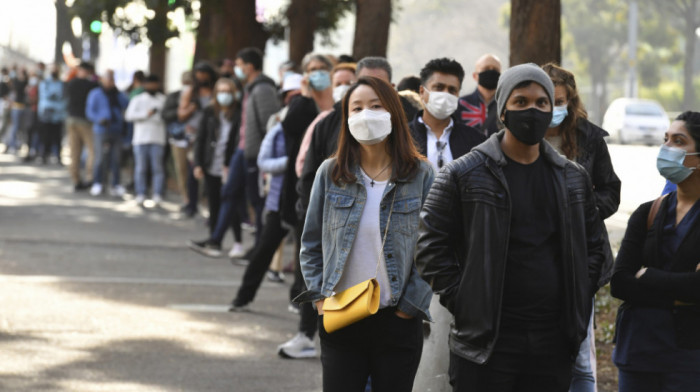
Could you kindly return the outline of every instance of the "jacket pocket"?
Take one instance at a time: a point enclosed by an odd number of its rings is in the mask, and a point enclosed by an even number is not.
[[[355,198],[352,196],[334,193],[328,193],[328,200],[329,208],[328,219],[326,223],[330,229],[336,229],[345,226],[350,215]]]
[[[508,208],[508,203],[505,192],[502,190],[495,190],[483,187],[474,187],[466,186],[461,195],[461,203],[478,203],[487,204],[496,207],[506,209]]]
[[[419,197],[416,197],[399,200],[394,202],[393,210],[391,219],[392,223],[392,229],[395,229],[399,232],[409,235],[417,234],[421,201]]]

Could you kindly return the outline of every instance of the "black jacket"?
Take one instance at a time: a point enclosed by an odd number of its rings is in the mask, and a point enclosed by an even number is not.
[[[606,131],[583,118],[579,123],[577,140],[579,153],[575,160],[586,169],[592,181],[597,206],[602,219],[606,219],[612,215],[617,211],[620,201],[620,196],[621,182],[614,171],[607,146],[604,137],[610,136]]]
[[[625,235],[618,253],[611,283],[611,292],[613,296],[624,301],[618,312],[618,321],[630,307],[673,309],[676,336],[679,347],[700,349],[700,273],[696,272],[700,247],[700,220],[696,220],[681,243],[672,260],[662,260],[660,249],[663,223],[666,219],[669,200],[672,194],[662,202],[651,228],[647,231],[647,221],[652,202],[643,203],[630,217]],[[648,270],[638,279],[634,276],[644,265]],[[674,306],[676,300],[692,305]]]
[[[211,164],[214,157],[216,145],[218,140],[220,127],[220,120],[213,107],[208,105],[204,110],[202,119],[196,135],[194,150],[194,166],[199,166],[205,171]],[[239,142],[239,133],[241,117],[240,107],[236,107],[232,112],[231,117],[232,124],[224,156],[224,165],[227,166]]]
[[[301,176],[298,180],[296,187],[299,200],[296,206],[297,215],[302,219],[305,217],[311,191],[317,170],[324,161],[336,152],[338,145],[338,137],[340,130],[342,118],[342,101],[335,103],[331,112],[315,126],[311,141],[306,156]],[[399,96],[403,109],[407,119],[413,119],[418,111],[405,97]]]
[[[166,96],[166,100],[161,114],[162,119],[168,124],[173,123],[178,121],[177,113],[180,99],[181,95],[181,91],[182,90],[170,93]]]
[[[482,133],[471,127],[465,125],[453,118],[453,127],[449,139],[450,150],[454,160],[468,153],[471,149],[484,142],[486,138]],[[413,138],[420,153],[427,156],[427,127],[418,119],[424,114],[421,109],[409,124]]]
[[[498,338],[501,316],[501,306],[509,237],[511,198],[518,196],[510,194],[502,167],[508,163],[500,147],[503,131],[492,136],[468,154],[447,164],[437,175],[421,212],[416,257],[418,271],[440,297],[440,301],[454,316],[449,344],[453,353],[481,365],[488,360]],[[593,296],[603,260],[603,226],[596,208],[589,178],[584,169],[560,155],[547,143],[540,143],[540,152],[553,169],[559,207],[564,293],[561,325],[570,345],[572,357],[577,353],[581,342],[586,336]]]

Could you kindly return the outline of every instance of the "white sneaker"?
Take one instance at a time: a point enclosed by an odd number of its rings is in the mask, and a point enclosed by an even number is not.
[[[95,196],[97,196],[101,194],[103,190],[103,188],[101,184],[99,183],[93,183],[90,190],[90,195]]]
[[[117,197],[121,197],[125,195],[126,191],[126,189],[121,185],[117,185],[109,189],[110,196]]]
[[[299,333],[294,337],[278,347],[278,353],[281,357],[289,359],[311,358],[317,356],[317,353],[314,342],[303,333]]]
[[[152,196],[152,200],[156,207],[157,206],[161,204],[163,200],[161,196],[156,194]]]
[[[230,259],[231,258],[238,258],[242,257],[245,253],[242,244],[238,242],[234,242],[234,243],[228,255]]]
[[[138,205],[142,205],[143,204],[145,200],[145,196],[143,195],[137,195],[134,200]]]

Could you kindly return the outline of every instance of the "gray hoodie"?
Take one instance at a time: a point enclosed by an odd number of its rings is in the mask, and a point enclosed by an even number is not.
[[[245,139],[244,156],[246,160],[256,160],[260,149],[261,144],[266,132],[266,125],[269,117],[279,111],[280,106],[274,81],[261,73],[250,85],[246,86],[247,97],[245,118]]]

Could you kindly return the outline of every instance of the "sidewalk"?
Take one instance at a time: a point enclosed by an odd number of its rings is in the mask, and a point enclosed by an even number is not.
[[[94,198],[85,193],[73,193],[66,168],[21,163],[12,155],[0,155],[0,296],[3,300],[0,325],[0,390],[23,391],[319,391],[321,386],[320,360],[284,360],[277,357],[276,346],[296,334],[298,316],[287,312],[290,275],[284,285],[264,281],[250,313],[228,313],[227,306],[239,284],[244,268],[231,265],[227,259],[208,259],[189,251],[184,244],[187,239],[199,239],[207,234],[203,219],[180,219],[175,202],[165,203],[160,209],[142,209],[133,202],[106,197]],[[248,247],[252,240],[248,235],[244,241]],[[291,260],[290,247],[284,260]]]

